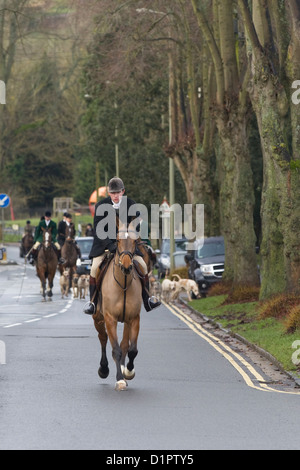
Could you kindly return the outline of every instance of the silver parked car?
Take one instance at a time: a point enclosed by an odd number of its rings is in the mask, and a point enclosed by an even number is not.
[[[92,237],[76,237],[76,242],[81,252],[81,258],[77,260],[77,273],[81,275],[84,274],[89,274],[90,272],[92,261],[89,257],[90,252],[92,247],[94,238]]]

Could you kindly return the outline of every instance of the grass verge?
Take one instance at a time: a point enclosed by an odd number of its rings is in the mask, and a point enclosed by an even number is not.
[[[299,358],[300,360],[300,331],[299,329],[290,334],[286,332],[284,319],[273,318],[261,318],[259,311],[260,302],[246,302],[230,304],[225,304],[228,295],[220,295],[194,300],[188,304],[197,311],[218,323],[223,327],[242,336],[251,343],[256,345],[273,355],[281,364],[285,370],[300,375],[300,366],[294,363],[297,358],[297,348],[299,351]],[[295,341],[299,341],[299,343],[296,347]]]

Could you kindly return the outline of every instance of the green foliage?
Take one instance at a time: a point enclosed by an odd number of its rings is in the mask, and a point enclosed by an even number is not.
[[[299,339],[299,329],[290,334],[286,334],[286,326],[282,321],[273,317],[263,318],[258,316],[257,311],[259,304],[258,302],[240,303],[226,305],[226,295],[218,295],[199,300],[194,300],[190,303],[193,308],[222,326],[240,335],[250,342],[269,352],[278,360],[287,371],[294,371],[298,369],[292,361],[292,355],[293,351],[292,347],[293,341]]]
[[[141,76],[139,71],[133,67],[130,71],[125,83],[116,83],[106,79],[105,75],[99,77],[99,70],[104,70],[107,59],[105,53],[106,49],[116,41],[118,30],[117,24],[115,31],[113,26],[108,34],[95,33],[93,42],[90,46],[90,55],[85,67],[82,82],[84,95],[88,95],[86,112],[81,120],[87,136],[87,143],[83,156],[80,148],[80,159],[84,161],[87,168],[95,167],[96,162],[100,162],[100,176],[101,186],[105,183],[105,174],[110,178],[115,175],[115,144],[118,143],[119,154],[120,176],[124,181],[127,194],[138,202],[148,206],[152,203],[160,203],[169,190],[169,163],[163,152],[164,145],[168,138],[168,134],[162,127],[162,115],[167,115],[168,103],[168,86],[167,75],[162,81],[154,62],[154,68],[149,70],[149,74]],[[178,171],[176,171],[176,194],[177,202],[186,203],[185,189]],[[90,192],[95,189],[95,172],[91,172],[90,177],[86,184]],[[86,193],[81,184],[76,190],[76,199],[83,197]],[[76,172],[80,172],[82,165],[79,161]],[[118,133],[117,139],[115,133],[117,127]]]
[[[11,156],[9,163],[6,168],[6,173],[12,183],[20,188],[20,192],[29,207],[52,207],[53,198],[59,196],[71,193],[73,180],[72,175],[73,170],[72,143],[73,132],[72,127],[72,121],[68,104],[66,100],[60,91],[56,64],[45,55],[40,63],[30,71],[28,75],[31,79],[25,81],[27,86],[21,91],[19,98],[19,105],[16,111],[15,126],[11,131],[11,141],[14,136],[14,144],[10,150]]]

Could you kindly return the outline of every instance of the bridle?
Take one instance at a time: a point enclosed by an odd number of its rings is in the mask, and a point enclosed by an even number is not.
[[[51,248],[51,228],[50,230],[44,229],[42,229],[44,233],[43,242],[42,244],[44,249],[47,250],[50,248]]]
[[[115,263],[115,265],[118,265],[125,276],[129,275],[132,271],[134,265],[133,262],[134,252],[127,250],[120,251],[119,248],[119,244],[120,240],[118,237],[117,242],[117,249],[116,251],[118,255],[118,263]],[[119,230],[119,234],[121,233],[125,233],[125,238],[126,240],[129,236],[130,231],[131,232],[133,233],[137,233],[133,230]],[[124,257],[127,256],[130,258],[130,265],[126,268],[123,263]],[[136,241],[135,242],[134,246],[134,250],[135,252]]]

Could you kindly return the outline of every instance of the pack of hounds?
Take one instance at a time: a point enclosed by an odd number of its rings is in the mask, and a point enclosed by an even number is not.
[[[150,284],[150,294],[161,300],[165,301],[167,303],[174,302],[178,298],[179,294],[183,292],[187,295],[188,301],[192,301],[192,295],[197,298],[201,297],[200,296],[197,283],[193,280],[189,279],[183,279],[177,274],[173,274],[171,279],[166,278],[160,283],[152,274],[149,278]]]
[[[66,268],[61,275],[59,283],[60,283],[61,294],[61,298],[68,297],[71,288],[72,295],[73,293],[73,298],[85,299],[88,294],[89,290],[89,280],[90,276],[87,274],[78,275],[77,273],[73,274],[71,284],[70,281],[70,272],[69,268]]]
[[[168,303],[175,301],[181,292],[185,292],[189,301],[192,301],[192,293],[194,294],[194,298],[199,298],[198,284],[194,280],[188,279],[183,279],[177,274],[172,274],[172,280],[165,278],[161,283],[152,275],[149,276],[150,292],[151,295],[156,297],[160,301],[162,300]],[[89,274],[78,275],[77,273],[73,274],[71,285],[70,284],[70,273],[69,268],[66,268],[61,275],[60,280],[61,298],[68,297],[71,287],[73,298],[85,299],[88,294],[89,288]],[[177,280],[173,279],[177,277]]]

